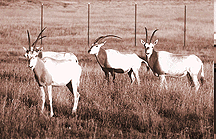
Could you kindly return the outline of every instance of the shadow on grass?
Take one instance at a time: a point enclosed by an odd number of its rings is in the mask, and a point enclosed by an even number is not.
[[[97,122],[99,127],[108,127],[112,128],[121,129],[122,131],[126,131],[128,132],[132,129],[136,130],[142,133],[146,132],[148,128],[148,124],[143,121],[140,116],[129,111],[128,112],[124,111],[120,111],[112,112],[108,110],[100,110],[96,108],[82,108],[79,112],[78,119],[87,120],[93,119]]]
[[[164,128],[165,127],[162,132],[166,132],[179,133],[184,132],[184,135],[188,135],[191,138],[203,138],[204,133],[202,133],[201,129],[200,120],[201,120],[199,116],[195,113],[184,113],[186,114],[176,112],[176,111],[169,109],[163,109],[165,110],[160,110],[158,114],[162,117],[164,117],[166,124],[164,124]],[[165,129],[170,129],[170,131],[165,131],[167,130]],[[167,128],[166,127],[167,125]]]

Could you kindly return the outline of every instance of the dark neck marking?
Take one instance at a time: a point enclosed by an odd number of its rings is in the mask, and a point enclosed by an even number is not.
[[[163,74],[163,71],[162,73],[161,69],[158,59],[158,51],[157,53],[154,49],[153,52],[149,59],[147,60],[150,68],[151,68],[154,74],[157,73],[159,75]]]
[[[107,55],[106,51],[102,48],[100,48],[100,49],[97,56],[96,57],[97,61],[102,68],[110,67],[108,64],[107,59]]]

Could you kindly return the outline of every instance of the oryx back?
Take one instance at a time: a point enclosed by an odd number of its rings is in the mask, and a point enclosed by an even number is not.
[[[69,60],[73,61],[78,62],[78,60],[76,56],[72,53],[60,52],[55,52],[47,51],[45,52],[41,52],[40,55],[41,55],[40,58],[48,57],[53,58],[59,60],[64,60],[62,59]]]
[[[123,54],[117,51],[112,49],[108,49],[107,51],[106,49],[107,54],[107,58],[108,66],[109,64],[112,68],[117,69],[121,69],[125,72],[131,69],[132,68],[137,65],[141,65],[141,61],[143,61],[135,54]]]

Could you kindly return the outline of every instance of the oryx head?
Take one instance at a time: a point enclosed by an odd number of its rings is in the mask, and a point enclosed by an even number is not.
[[[122,38],[114,35],[107,35],[105,36],[101,36],[96,39],[89,50],[88,51],[89,55],[90,54],[98,55],[100,49],[104,44],[105,46],[106,41],[102,42],[103,39],[107,37],[116,37],[121,39]]]
[[[41,37],[42,32],[47,28],[45,27],[46,28],[42,29],[37,38],[33,44],[31,44],[29,31],[27,29],[28,39],[29,49],[26,49],[24,46],[23,48],[26,53],[25,53],[24,57],[28,59],[32,56],[30,55],[34,55],[40,53],[38,52],[43,50],[43,48],[41,47],[37,47],[36,45],[38,41],[39,40],[47,36],[43,36]]]
[[[41,37],[42,32],[46,29],[46,27],[42,30],[41,31],[36,40],[33,44],[31,44],[29,31],[27,29],[28,39],[29,49],[26,49],[24,46],[23,48],[26,53],[25,52],[24,56],[28,61],[28,63],[29,67],[33,69],[36,64],[36,61],[35,60],[39,53],[40,50],[41,52],[42,48],[38,47],[36,47],[36,45],[38,41],[39,40],[47,36],[43,36]]]
[[[147,40],[148,36],[147,32],[147,28],[145,26],[146,36],[146,42],[141,39],[141,43],[144,45],[145,51],[146,56],[149,58],[153,52],[153,50],[154,46],[158,43],[158,39],[153,43],[151,43],[151,41],[155,33],[158,29],[154,30],[154,33],[153,31],[152,35],[150,39],[150,41],[148,44]]]
[[[39,54],[35,53],[30,56],[32,57],[29,57],[28,62],[30,64],[28,64],[31,69],[33,70],[35,67],[37,63],[37,59],[38,55]]]

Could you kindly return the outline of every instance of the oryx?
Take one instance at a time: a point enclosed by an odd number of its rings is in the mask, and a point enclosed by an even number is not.
[[[46,28],[46,27],[43,29],[42,29],[34,43],[33,43],[29,49],[30,50],[26,49],[24,46],[23,48],[26,52],[24,56],[27,58],[27,55],[29,50],[33,51],[35,52],[33,53],[38,53],[38,56],[41,58],[48,57],[60,60],[63,59],[67,59],[73,61],[78,62],[78,59],[77,58],[73,53],[69,52],[59,52],[47,51],[43,51],[43,47],[39,46],[38,48],[36,45],[38,41],[39,40],[47,36],[40,37],[42,33]],[[29,44],[30,42],[30,37],[28,29],[27,32],[29,40]]]
[[[32,49],[31,50],[30,37],[28,34],[29,44],[29,49],[26,55],[26,59],[27,58],[29,63],[29,67],[33,70],[35,77],[36,80],[41,90],[42,102],[43,100],[42,107],[42,112],[43,112],[45,101],[45,92],[44,90],[47,86],[49,96],[51,113],[50,114],[51,118],[53,116],[52,99],[52,86],[62,86],[66,85],[69,89],[74,95],[74,105],[72,111],[74,113],[75,113],[78,105],[78,102],[80,94],[78,93],[77,89],[79,85],[81,73],[82,71],[81,67],[78,63],[78,62],[68,59],[61,59],[61,60],[48,57],[40,58],[37,52]]]
[[[193,88],[195,85],[195,90],[198,91],[200,84],[198,80],[200,80],[203,85],[204,77],[203,62],[195,55],[187,55],[175,54],[164,51],[156,51],[154,50],[154,46],[158,43],[158,39],[153,43],[151,43],[152,37],[153,39],[154,34],[157,30],[158,29],[154,30],[149,43],[147,41],[148,36],[147,33],[147,28],[145,28],[146,32],[146,42],[142,40],[141,39],[141,43],[144,45],[146,57],[149,66],[155,75],[160,77],[161,79],[161,87],[166,81],[165,76],[182,77],[186,75],[187,75],[190,84]]]
[[[91,47],[88,51],[89,54],[91,54],[95,55],[97,61],[100,66],[104,72],[105,73],[105,77],[108,81],[109,83],[109,71],[113,77],[113,83],[115,78],[115,73],[128,73],[132,84],[134,81],[136,77],[138,84],[140,84],[140,81],[138,72],[142,62],[146,62],[138,57],[135,53],[131,54],[124,54],[119,52],[119,51],[111,49],[108,49],[106,50],[101,47],[107,42],[101,42],[104,38],[109,37],[113,37],[120,38],[120,37],[113,35],[105,35],[107,36],[102,36],[97,38],[94,42]]]

